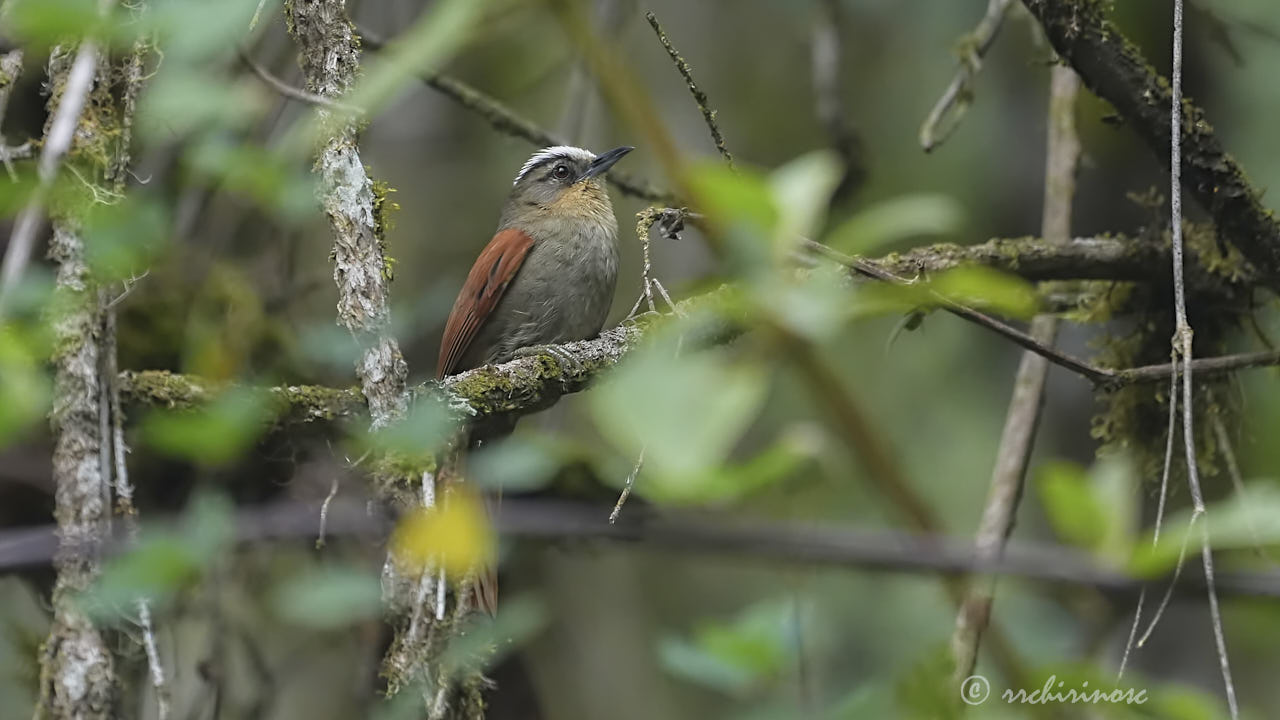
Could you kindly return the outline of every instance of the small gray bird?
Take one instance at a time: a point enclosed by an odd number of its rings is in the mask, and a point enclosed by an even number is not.
[[[438,361],[437,379],[487,364],[504,363],[530,347],[592,338],[600,332],[613,300],[618,269],[617,224],[604,182],[604,172],[634,148],[620,147],[597,156],[579,147],[555,146],[536,152],[518,172],[500,218],[498,231],[477,258],[455,302],[445,328]],[[481,568],[476,574],[473,596],[477,606],[494,616],[497,605],[497,578],[493,568]],[[471,442],[502,436],[511,430],[513,420],[472,428]]]
[[[579,147],[555,146],[536,152],[518,173],[500,219],[498,231],[476,260],[455,302],[445,328],[438,361],[437,379],[482,365],[507,362],[522,348],[592,338],[600,332],[613,300],[618,270],[617,224],[604,182],[604,172],[634,148],[620,147],[597,156]]]

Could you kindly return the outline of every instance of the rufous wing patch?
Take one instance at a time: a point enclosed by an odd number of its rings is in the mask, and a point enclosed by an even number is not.
[[[445,327],[437,367],[437,379],[453,374],[457,370],[457,366],[481,327],[487,320],[518,271],[533,245],[533,238],[519,229],[511,228],[498,232],[482,251],[472,267],[454,304]]]

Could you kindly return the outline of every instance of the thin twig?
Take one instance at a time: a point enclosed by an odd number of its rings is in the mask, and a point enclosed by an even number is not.
[[[439,92],[464,108],[480,116],[496,131],[525,140],[539,147],[546,147],[567,144],[564,140],[539,127],[536,123],[521,116],[496,99],[458,79],[444,74],[423,74],[418,77],[427,86]],[[651,202],[667,204],[681,204],[671,192],[658,188],[641,179],[632,177],[620,171],[611,169],[607,175],[607,180],[622,192]],[[387,41],[379,35],[363,27],[358,28],[364,49],[378,51],[386,47]]]
[[[933,108],[922,125],[919,136],[921,146],[928,153],[947,139],[958,126],[972,101],[972,83],[982,66],[982,61],[999,33],[1012,0],[989,0],[985,15],[971,34],[963,38],[956,75]],[[952,113],[951,122],[939,132],[938,128],[949,112]]]
[[[708,97],[699,87],[693,77],[691,69],[687,62],[675,49],[657,20],[654,12],[646,12],[646,19],[683,78],[699,109],[717,150],[732,170],[734,166],[733,158],[725,144],[723,136],[716,120],[716,111],[710,108]]]
[[[95,76],[99,53],[98,45],[94,40],[86,39],[81,43],[62,90],[62,94],[46,134],[37,166],[38,185],[15,221],[0,270],[0,316],[3,316],[5,303],[17,286],[30,259],[37,234],[42,222],[45,202],[54,182],[63,159],[71,147],[79,120]]]
[[[633,489],[636,480],[643,466],[644,458],[647,446],[642,446],[632,470],[627,477],[622,490],[612,510],[609,515],[609,523],[616,523],[620,515],[623,506],[628,499]]]
[[[1160,485],[1160,490],[1154,527],[1152,546],[1157,546],[1162,527],[1166,504],[1168,485],[1172,462],[1177,413],[1178,381],[1177,365],[1173,365],[1170,371],[1169,400],[1169,415],[1167,423],[1167,433],[1166,446]],[[1117,683],[1122,678],[1135,643],[1137,630],[1140,625],[1147,589],[1145,585],[1139,595],[1132,626],[1122,656],[1117,673]],[[1159,619],[1158,613],[1155,622]]]
[[[322,108],[339,113],[359,116],[365,114],[364,110],[343,102],[298,88],[287,83],[274,75],[251,58],[244,49],[239,49],[239,57],[243,64],[268,86],[284,97],[313,106]]]
[[[1170,167],[1171,225],[1176,326],[1175,345],[1175,358],[1180,355],[1182,362],[1183,439],[1186,452],[1187,475],[1193,506],[1191,524],[1206,513],[1198,473],[1198,460],[1195,444],[1193,394],[1193,332],[1188,320],[1184,284],[1181,192],[1182,56],[1183,40],[1183,0],[1173,0],[1173,45],[1170,124]],[[1201,525],[1201,552],[1216,646],[1230,714],[1233,720],[1239,715],[1217,596],[1214,586],[1214,569],[1206,516]]]
[[[339,475],[335,472],[331,480],[330,488],[321,506],[319,513],[319,522],[315,544],[317,550],[325,548],[326,542],[326,534],[329,510],[332,502],[339,490]]]

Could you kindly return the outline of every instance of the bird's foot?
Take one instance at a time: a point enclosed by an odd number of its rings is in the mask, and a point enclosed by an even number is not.
[[[515,358],[531,357],[543,354],[550,355],[566,370],[573,374],[580,374],[584,369],[582,362],[561,346],[550,344],[541,344],[517,349],[513,354]]]

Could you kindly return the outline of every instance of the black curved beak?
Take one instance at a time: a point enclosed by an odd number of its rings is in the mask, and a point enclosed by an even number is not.
[[[603,153],[596,157],[590,164],[581,179],[588,179],[603,174],[619,160],[634,149],[634,147],[628,146],[622,146]]]

